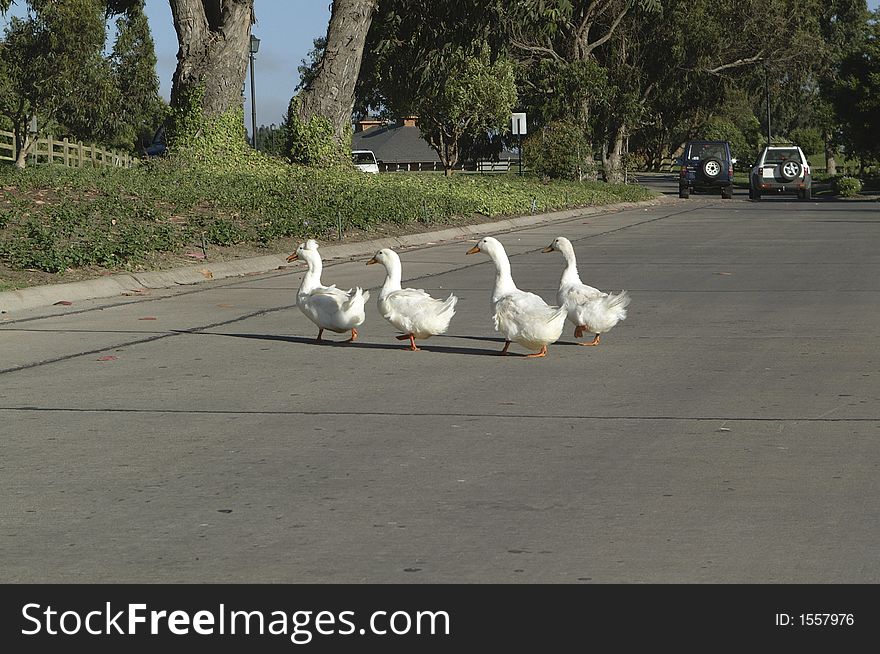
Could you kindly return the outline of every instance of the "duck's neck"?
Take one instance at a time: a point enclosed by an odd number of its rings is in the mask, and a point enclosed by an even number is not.
[[[401,267],[399,262],[393,261],[386,266],[386,278],[381,290],[379,298],[383,299],[392,292],[401,290]]]
[[[562,274],[561,281],[562,285],[577,283],[581,283],[577,268],[576,257],[573,249],[569,246],[562,246],[560,250],[566,262],[566,266]]]
[[[502,297],[518,290],[512,277],[509,259],[504,251],[493,251],[488,253],[495,265],[496,269],[496,274],[492,297],[493,302],[497,302]]]
[[[305,258],[309,268],[302,280],[299,291],[301,293],[307,293],[318,287],[322,287],[321,278],[323,265],[320,256],[316,253],[307,250]]]

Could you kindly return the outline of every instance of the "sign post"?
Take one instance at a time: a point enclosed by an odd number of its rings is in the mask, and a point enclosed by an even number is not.
[[[522,145],[522,136],[527,134],[527,128],[526,113],[512,113],[512,134],[519,136],[519,175],[522,176],[522,160],[523,156]]]

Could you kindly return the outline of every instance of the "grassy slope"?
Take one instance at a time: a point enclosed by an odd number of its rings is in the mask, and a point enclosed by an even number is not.
[[[0,165],[0,289],[79,278],[113,271],[162,267],[161,252],[174,257],[203,244],[229,249],[233,256],[244,256],[262,248],[264,253],[285,251],[293,240],[335,238],[340,223],[346,235],[402,232],[565,208],[647,199],[652,194],[642,187],[609,185],[601,183],[547,182],[513,175],[455,175],[451,179],[429,174],[366,175],[358,172],[308,169],[261,157],[233,168],[204,165],[183,165],[173,160],[156,161],[130,170],[108,168],[79,170],[48,165],[20,171]]]

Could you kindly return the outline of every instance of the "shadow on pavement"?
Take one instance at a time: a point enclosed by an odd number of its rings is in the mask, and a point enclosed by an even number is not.
[[[175,332],[181,334],[219,336],[235,338],[282,342],[309,345],[319,347],[346,347],[362,349],[369,349],[403,351],[408,351],[408,346],[397,343],[381,343],[358,341],[351,343],[344,340],[336,341],[325,339],[320,342],[316,341],[314,337],[288,336],[284,335],[264,334],[227,333],[198,331],[183,331]],[[493,350],[477,348],[467,348],[448,346],[425,345],[423,340],[416,343],[420,349],[429,352],[436,352],[456,354],[489,356],[498,354],[498,350]],[[498,343],[504,343],[500,339]]]

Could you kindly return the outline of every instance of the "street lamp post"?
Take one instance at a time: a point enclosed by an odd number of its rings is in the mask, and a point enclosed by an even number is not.
[[[255,150],[257,146],[256,108],[255,99],[254,58],[259,49],[260,39],[251,34],[250,37],[250,46],[249,50],[250,66],[251,97],[252,121],[252,146]]]
[[[770,96],[769,73],[769,67],[765,59],[765,81],[766,101],[767,123],[767,147],[771,147],[771,109]]]

